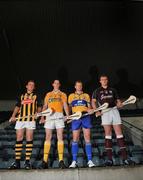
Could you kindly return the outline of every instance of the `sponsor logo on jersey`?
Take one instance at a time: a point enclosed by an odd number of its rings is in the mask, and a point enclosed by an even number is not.
[[[25,99],[27,100],[23,100],[21,104],[24,104],[22,105],[27,104],[32,104],[34,101],[31,99]]]

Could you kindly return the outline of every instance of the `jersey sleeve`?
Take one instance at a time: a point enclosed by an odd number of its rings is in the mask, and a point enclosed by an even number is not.
[[[96,100],[97,98],[97,90],[95,90],[92,95],[92,99]]]
[[[67,103],[67,96],[64,92],[62,95],[62,99],[63,103]]]
[[[88,107],[92,106],[91,105],[91,100],[89,94],[86,94],[86,99]]]
[[[37,107],[42,107],[42,101],[39,95],[37,95]]]
[[[90,98],[89,94],[86,94],[86,100],[89,105],[90,103]]]

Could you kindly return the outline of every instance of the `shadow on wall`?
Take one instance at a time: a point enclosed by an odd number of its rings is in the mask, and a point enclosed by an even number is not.
[[[88,73],[90,77],[89,82],[88,80],[85,84],[85,91],[91,95],[92,95],[93,91],[98,87],[99,87],[100,83],[99,85],[99,71],[97,66],[95,65],[94,65],[90,67],[88,71]]]
[[[131,95],[131,94],[134,95],[139,96],[140,92],[140,87],[139,87],[135,84],[131,83],[129,80],[129,76],[127,70],[125,68],[121,68],[117,70],[116,73],[117,76],[119,80],[117,84],[116,83],[114,87],[117,89],[119,95],[120,95],[121,98],[125,98]]]
[[[140,86],[139,86],[135,84],[130,82],[129,80],[129,76],[128,72],[125,68],[121,68],[116,71],[116,74],[118,78],[118,84],[117,82],[114,86],[117,90],[121,98],[126,98],[132,94],[138,97],[143,97],[143,81],[142,81]],[[99,70],[97,66],[95,65],[94,65],[89,68],[88,73],[90,78],[89,81],[85,82],[84,87],[83,86],[84,92],[90,93],[89,94],[91,95],[96,88],[100,86],[99,79]],[[67,93],[68,94],[72,92],[74,92],[74,84],[70,82],[69,77],[68,69],[64,66],[63,66],[58,70],[57,75],[57,80],[58,78],[61,82],[61,90]]]
[[[59,69],[57,73],[57,79],[59,79],[61,83],[61,90],[67,93],[68,95],[71,91],[72,93],[72,90],[74,90],[71,83],[69,79],[69,74],[67,68],[64,66],[63,66],[60,68]]]

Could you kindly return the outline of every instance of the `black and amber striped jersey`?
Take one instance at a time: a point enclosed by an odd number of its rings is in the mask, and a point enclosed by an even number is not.
[[[34,93],[28,93],[26,92],[22,94],[18,97],[16,104],[16,106],[20,108],[18,115],[18,117],[30,116],[35,114],[37,112],[37,108],[42,106],[41,104],[41,100],[39,98],[36,93],[32,92]],[[33,117],[29,117],[27,118],[20,119],[19,117],[18,121],[33,121],[36,119]]]

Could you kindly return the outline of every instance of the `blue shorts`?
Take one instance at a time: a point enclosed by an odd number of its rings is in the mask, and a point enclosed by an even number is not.
[[[89,129],[92,128],[91,121],[91,120],[90,116],[86,116],[82,118],[81,119],[72,121],[72,130],[79,130],[81,128]]]

